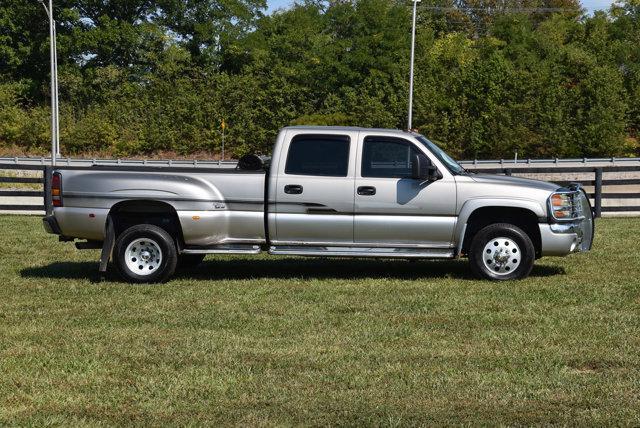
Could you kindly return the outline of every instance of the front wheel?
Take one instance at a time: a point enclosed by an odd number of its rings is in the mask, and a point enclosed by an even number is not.
[[[477,277],[493,280],[523,279],[531,273],[535,258],[535,250],[532,242],[528,235],[521,229],[514,225],[506,223],[500,223],[487,226],[479,231],[473,238],[469,251],[469,261],[471,269]]]
[[[177,252],[174,240],[164,229],[153,225],[145,224],[139,224],[131,227],[123,232],[116,240],[114,251],[114,261],[118,271],[125,280],[136,283],[153,283],[164,282],[174,273],[177,263]]]

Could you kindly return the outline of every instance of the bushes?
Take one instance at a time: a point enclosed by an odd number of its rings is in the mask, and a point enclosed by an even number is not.
[[[201,152],[213,158],[220,152],[222,119],[226,122],[227,152],[234,157],[249,152],[268,153],[279,128],[289,124],[346,125],[405,128],[408,84],[409,14],[404,6],[382,0],[361,0],[352,3],[338,2],[325,7],[311,2],[255,21],[257,25],[206,49],[206,58],[153,22],[115,26],[107,18],[97,21],[100,32],[79,26],[59,40],[69,56],[61,60],[61,141],[64,154],[98,153],[116,156],[135,156],[166,152],[184,155]],[[486,157],[511,157],[516,149],[521,157],[638,155],[640,72],[637,41],[640,36],[637,9],[617,7],[612,17],[598,16],[577,20],[571,16],[536,17],[509,15],[482,24],[488,26],[484,32],[453,31],[444,20],[433,26],[427,18],[418,29],[414,107],[414,126],[459,158]],[[40,75],[19,81],[15,74],[0,72],[0,147],[17,147],[30,153],[46,153],[49,148],[49,109],[46,103],[47,81]],[[125,59],[113,41],[128,39]],[[116,37],[119,29],[127,33]]]
[[[630,106],[624,76],[619,67],[605,60],[588,49],[583,40],[579,24],[554,18],[553,25],[542,25],[536,29],[521,25],[521,17],[510,22],[500,22],[500,38],[489,36],[473,41],[459,35],[450,35],[427,42],[416,89],[417,104],[416,123],[425,133],[441,143],[457,157],[499,158],[512,156],[516,150],[521,157],[553,157],[618,156],[633,153],[625,139],[629,128],[627,116]]]
[[[43,106],[30,107],[23,104],[22,91],[26,88],[20,83],[0,84],[0,147],[17,146],[22,150],[39,154],[50,150],[50,109]]]

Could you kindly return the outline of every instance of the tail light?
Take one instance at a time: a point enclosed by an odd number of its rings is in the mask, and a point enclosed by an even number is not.
[[[52,177],[51,187],[52,205],[55,207],[63,207],[62,198],[62,178],[60,172],[55,172]]]

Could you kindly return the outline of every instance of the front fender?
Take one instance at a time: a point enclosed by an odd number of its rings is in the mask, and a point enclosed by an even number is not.
[[[467,200],[462,206],[458,214],[458,218],[454,232],[454,236],[457,250],[456,254],[460,255],[463,245],[464,237],[468,221],[474,211],[481,208],[492,207],[519,208],[525,209],[531,211],[539,218],[546,218],[547,215],[545,205],[536,200],[524,198],[516,198],[510,197],[508,198],[476,198]]]

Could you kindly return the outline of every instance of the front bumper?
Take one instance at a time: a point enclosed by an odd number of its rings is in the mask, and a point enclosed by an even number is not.
[[[539,224],[541,240],[541,256],[563,256],[575,252],[582,252],[590,250],[593,242],[595,227],[592,210],[589,201],[585,192],[581,190],[580,203],[583,217],[578,220],[566,222],[555,222]]]

